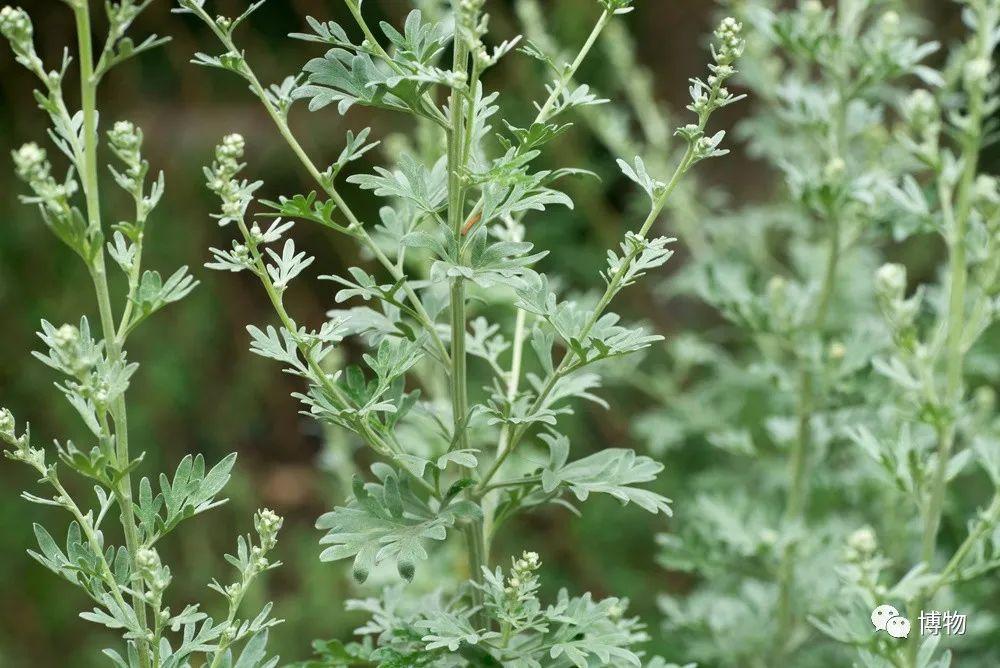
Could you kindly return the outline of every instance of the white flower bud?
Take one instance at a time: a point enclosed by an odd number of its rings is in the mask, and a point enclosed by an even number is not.
[[[51,169],[45,150],[40,148],[35,142],[23,144],[18,150],[12,152],[17,176],[27,183],[33,185],[48,179]]]
[[[876,273],[876,289],[880,296],[888,300],[893,301],[902,299],[904,295],[906,286],[906,270],[904,266],[896,263],[886,263],[879,268]]]
[[[151,573],[159,569],[161,564],[159,556],[155,549],[147,548],[141,548],[136,552],[135,559],[135,565],[140,574],[147,573]]]
[[[129,121],[118,121],[108,133],[109,141],[114,148],[124,153],[136,152],[141,145],[142,139],[142,132]]]
[[[936,100],[930,92],[924,89],[917,89],[907,97],[902,106],[903,115],[916,131],[921,131],[937,121],[939,114],[939,108]]]
[[[848,548],[861,555],[871,555],[877,550],[877,538],[873,528],[866,525],[851,533],[847,540]]]
[[[824,176],[827,181],[835,181],[839,180],[846,170],[846,164],[844,160],[838,156],[835,156],[828,161],[824,168]]]
[[[0,439],[12,444],[15,439],[15,429],[16,425],[14,417],[10,411],[6,408],[0,408]]]
[[[79,339],[79,331],[75,326],[68,324],[63,324],[53,335],[53,341],[58,348],[65,349],[75,344]]]
[[[10,41],[15,51],[24,51],[31,47],[31,41],[33,34],[33,27],[29,16],[23,9],[6,6],[0,10],[0,34]]]
[[[807,2],[803,3],[802,8],[803,12],[808,15],[816,15],[822,12],[824,8],[822,4],[819,0],[807,0]]]
[[[976,58],[966,63],[964,70],[964,74],[966,85],[973,87],[979,87],[986,81],[990,74],[993,66],[989,60],[982,58]]]
[[[277,535],[283,524],[283,518],[278,515],[269,509],[265,508],[257,511],[254,518],[254,526],[260,538],[261,546],[253,548],[258,552],[253,556],[258,559],[260,568],[266,568],[267,564],[267,560],[262,558],[263,553],[272,549],[277,544]]]

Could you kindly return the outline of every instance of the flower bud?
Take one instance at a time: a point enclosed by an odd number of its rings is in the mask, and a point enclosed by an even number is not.
[[[966,85],[971,88],[977,88],[983,85],[989,77],[992,69],[992,65],[990,61],[984,58],[975,58],[966,63],[963,73]]]
[[[277,535],[283,524],[283,518],[278,515],[271,510],[266,508],[258,510],[254,517],[254,526],[260,538],[261,548],[263,552],[273,549],[277,542]]]
[[[876,273],[876,290],[880,297],[888,301],[894,301],[901,300],[904,295],[906,287],[906,270],[904,266],[896,263],[886,263],[879,268]]]
[[[900,17],[898,13],[892,10],[889,10],[882,15],[880,19],[881,28],[884,33],[893,33],[898,29],[900,22]]]
[[[60,350],[65,350],[70,348],[79,341],[80,334],[78,328],[69,324],[63,324],[53,335],[53,342]]]
[[[907,121],[917,132],[921,132],[938,122],[940,111],[935,97],[928,91],[924,89],[917,89],[910,94],[903,103],[902,108],[903,115]]]
[[[133,123],[126,121],[118,121],[108,133],[109,139],[113,147],[120,151],[126,152],[137,151],[142,141],[142,136],[141,131],[136,128]]]
[[[18,150],[12,152],[13,159],[17,176],[30,185],[36,185],[48,179],[51,172],[51,166],[47,158],[46,151],[33,142],[22,145]]]
[[[808,0],[802,4],[802,11],[808,15],[816,15],[821,13],[824,9],[822,3],[818,0]]]
[[[23,9],[6,6],[0,10],[0,33],[10,42],[13,49],[16,53],[29,52],[33,50],[32,42],[33,28],[29,15]]]
[[[242,135],[235,132],[224,137],[217,149],[216,155],[219,160],[238,160],[242,158],[245,150],[245,141]]]
[[[135,566],[139,574],[143,576],[150,573],[154,572],[160,568],[161,564],[159,556],[155,549],[148,548],[141,548],[136,552],[135,559]]]
[[[0,439],[10,444],[16,439],[15,432],[16,425],[14,417],[8,409],[0,407]]]
[[[827,181],[839,181],[846,169],[846,163],[841,157],[835,156],[828,161],[824,168],[824,176]]]
[[[877,541],[877,537],[874,530],[871,526],[866,525],[851,533],[848,537],[846,543],[846,557],[852,561],[857,561],[871,558],[875,553],[878,547]]]

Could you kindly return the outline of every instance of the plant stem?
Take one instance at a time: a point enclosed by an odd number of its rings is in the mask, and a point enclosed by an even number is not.
[[[693,164],[695,152],[693,141],[689,145],[670,179],[658,197],[654,201],[651,209],[637,235],[640,239],[645,238],[683,176]],[[578,338],[584,341],[615,295],[621,288],[621,284],[630,265],[641,251],[637,248],[631,251],[622,262],[620,268],[608,283],[608,286],[581,332]],[[548,379],[529,409],[528,414],[536,413],[540,409],[559,380],[572,370],[572,365],[578,360],[578,354],[572,349],[566,353],[553,373]],[[504,462],[508,459],[530,427],[529,425],[522,425],[512,432],[508,448],[497,456],[491,467],[481,480],[477,489],[479,495],[483,494],[492,478],[499,472]],[[708,118],[704,118],[699,125],[703,129]]]
[[[81,175],[86,202],[89,229],[92,236],[100,236],[101,222],[97,157],[97,134],[96,81],[95,81],[89,0],[80,0],[73,5],[76,24],[80,62],[81,107],[83,118],[84,150],[84,163]],[[90,270],[96,293],[108,357],[115,360],[121,353],[121,343],[117,336],[107,280],[104,251],[102,246],[95,255]],[[127,550],[132,559],[140,545],[134,516],[130,474],[126,473],[114,491],[121,511],[121,521]],[[130,460],[128,440],[127,411],[124,396],[118,396],[111,408],[115,426],[116,459],[119,467],[127,468]],[[147,622],[142,583],[136,582],[133,605],[140,627],[147,629]],[[148,642],[143,637],[136,640],[141,668],[149,666]]]
[[[968,270],[965,239],[970,209],[971,188],[978,162],[978,140],[975,148],[970,148],[965,155],[966,166],[959,187],[957,203],[949,240],[949,287],[948,316],[945,349],[945,365],[946,381],[944,397],[948,411],[947,422],[940,430],[940,436],[937,465],[934,474],[922,538],[921,559],[929,565],[934,555],[943,506],[947,469],[954,446],[956,434],[956,412],[962,396],[962,378],[965,353],[962,342],[965,330],[965,305]],[[942,204],[950,204],[946,198]]]
[[[91,550],[100,563],[102,579],[118,605],[124,609],[128,608],[115,577],[112,569],[105,556],[103,548],[95,533],[92,525],[76,503],[65,489],[57,477],[49,476],[50,482],[59,495],[61,501],[73,516],[87,540]],[[43,468],[40,472],[44,477],[48,474]]]
[[[331,199],[347,220],[351,232],[396,281],[402,281],[403,290],[418,316],[421,324],[431,337],[443,363],[448,364],[447,351],[434,324],[418,296],[406,280],[401,269],[392,262],[379,247],[330,180],[324,177],[295,136],[288,124],[287,118],[269,99],[265,89],[244,58],[242,73],[250,85],[251,90],[259,99],[283,138],[312,178]],[[208,25],[219,40],[233,54],[241,53],[229,35],[221,29],[203,8],[195,6],[191,10]]]
[[[463,90],[453,89],[449,100],[451,125],[448,134],[448,224],[454,236],[456,245],[461,248],[466,192],[463,174],[467,162],[466,145],[466,133],[472,131],[467,125],[465,105],[472,104],[473,87]],[[466,305],[465,282],[461,276],[452,279],[450,295],[451,331],[451,386],[454,438],[457,449],[467,449],[469,445],[467,424],[468,406],[466,336]],[[482,568],[486,566],[482,522],[470,521],[465,529],[470,577],[474,585],[470,591],[472,606],[480,609],[473,615],[477,628],[488,628],[489,620],[482,609],[483,595],[478,586],[483,580]],[[460,30],[456,28],[453,51],[453,71],[461,77],[468,74],[469,48]],[[459,2],[455,0],[452,5],[456,22],[460,20]],[[471,477],[474,471],[466,470],[465,474]],[[463,261],[460,251],[459,263]],[[476,83],[470,80],[470,87]]]
[[[803,363],[800,372],[800,393],[797,411],[797,435],[792,447],[789,463],[789,490],[785,508],[784,521],[786,525],[799,523],[803,519],[808,499],[808,461],[812,438],[811,422],[815,409],[815,378],[807,363]],[[836,282],[836,276],[841,254],[841,226],[838,212],[832,212],[828,217],[830,228],[828,255],[813,318],[811,324],[811,331],[821,336],[825,325]],[[789,544],[785,549],[778,572],[779,587],[778,608],[779,639],[788,640],[791,636],[790,630],[794,624],[791,596],[794,582],[795,545]],[[783,646],[778,648],[779,653],[784,650]]]
[[[613,17],[613,13],[606,9],[598,19],[588,37],[570,66],[558,80],[549,97],[541,109],[535,122],[546,122],[550,116],[552,108],[565,88],[574,77],[604,29]]]
[[[297,349],[304,359],[310,371],[318,380],[324,393],[340,407],[350,407],[351,403],[349,399],[324,370],[314,354],[312,348],[298,336],[298,328],[284,306],[282,295],[267,273],[266,264],[244,221],[236,221],[253,260],[255,271],[284,329],[293,336]],[[358,425],[358,432],[374,450],[395,461],[395,454],[392,448],[364,422]],[[415,481],[433,496],[439,496],[436,489],[420,477],[412,474],[406,467],[401,467]]]
[[[924,518],[921,546],[921,561],[930,567],[934,559],[947,486],[947,472],[957,436],[957,418],[963,392],[963,372],[966,352],[963,343],[966,326],[966,289],[969,271],[966,249],[966,238],[972,206],[973,191],[980,155],[983,127],[984,83],[973,87],[969,92],[968,125],[962,139],[962,173],[955,189],[954,206],[951,188],[944,181],[944,174],[939,174],[938,187],[947,235],[946,239],[949,252],[949,290],[945,347],[945,381],[944,404],[946,408],[945,423],[940,426],[937,459]],[[934,594],[935,589],[924,592],[914,600],[911,612],[919,612]],[[988,58],[989,35],[978,34],[979,57]],[[908,656],[911,665],[916,665],[918,644],[915,640],[908,644]]]
[[[604,10],[578,54],[563,76],[558,79],[549,96],[540,109],[533,123],[545,123],[551,116],[553,107],[592,49],[600,35],[613,17],[611,12]],[[512,354],[511,369],[508,376],[505,396],[508,402],[512,402],[516,397],[519,389],[523,356],[524,332],[526,325],[526,311],[515,307],[516,312],[514,333],[512,343]],[[496,507],[496,496],[492,495],[483,498],[485,551],[488,559],[491,549],[492,526]],[[504,457],[512,438],[513,427],[509,425],[503,428],[497,446],[497,459]],[[481,200],[472,211],[478,211],[482,204]]]
[[[976,528],[971,531],[942,571],[938,579],[925,592],[925,598],[929,599],[947,583],[952,574],[956,571],[970,551],[988,531],[992,529],[1000,518],[1000,492],[996,492],[990,505],[983,513]]]

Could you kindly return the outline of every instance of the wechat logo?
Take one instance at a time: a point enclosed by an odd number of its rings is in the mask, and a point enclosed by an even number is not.
[[[891,605],[884,604],[875,608],[871,615],[871,620],[876,631],[885,631],[891,636],[895,638],[907,638],[910,630],[910,621],[906,618],[900,615],[899,611]]]

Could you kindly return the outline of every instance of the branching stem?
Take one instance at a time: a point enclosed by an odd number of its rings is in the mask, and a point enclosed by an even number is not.
[[[98,135],[96,97],[97,82],[95,78],[89,0],[82,0],[72,5],[75,16],[80,62],[81,107],[83,118],[84,149],[81,175],[86,204],[90,234],[98,238],[102,235],[100,205],[97,152]],[[116,359],[121,353],[121,342],[117,335],[108,286],[103,246],[97,250],[89,269],[96,291],[102,329],[109,358]],[[114,490],[121,512],[121,520],[127,551],[134,557],[139,547],[139,538],[134,515],[130,474],[126,473]],[[127,411],[124,396],[119,396],[113,403],[111,411],[115,426],[116,461],[121,468],[127,469],[130,459],[128,440]],[[133,605],[139,623],[144,630],[147,622],[142,583],[137,581],[134,585]],[[149,650],[146,638],[138,638],[137,644],[141,668],[149,667]]]

